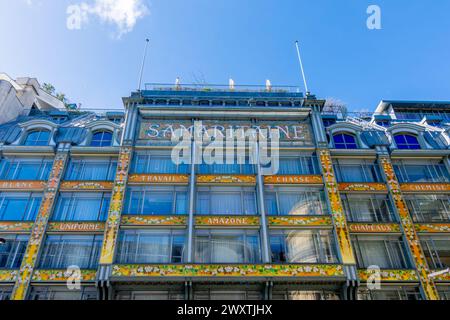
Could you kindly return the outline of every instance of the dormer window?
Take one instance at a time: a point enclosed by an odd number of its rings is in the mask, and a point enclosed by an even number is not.
[[[113,134],[111,132],[107,131],[99,131],[94,133],[91,142],[91,146],[102,147],[107,147],[112,145]]]
[[[358,149],[358,146],[356,141],[356,137],[350,134],[344,133],[334,134],[333,137],[334,145],[336,149]]]
[[[26,146],[46,146],[49,144],[50,136],[50,131],[48,130],[35,130],[29,132],[24,142],[25,147]]]
[[[407,150],[416,150],[421,149],[420,143],[419,142],[416,136],[409,134],[399,134],[394,136],[394,139],[398,149]]]

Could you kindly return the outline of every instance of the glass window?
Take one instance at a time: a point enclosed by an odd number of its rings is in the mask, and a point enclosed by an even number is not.
[[[338,262],[335,243],[332,231],[322,230],[294,230],[290,231],[272,231],[270,234],[270,246],[272,254],[272,263],[334,263]]]
[[[197,230],[194,241],[195,245],[195,263],[261,263],[260,241],[258,231],[248,231],[244,230],[240,231],[216,230]]]
[[[272,292],[272,300],[340,300],[340,296],[339,293],[331,290],[324,290],[320,289],[314,290],[305,290],[297,289],[299,290],[291,289],[283,289],[275,287]]]
[[[115,179],[115,175],[117,166],[117,159],[71,159],[71,160],[66,171],[65,179],[71,181],[112,181]]]
[[[0,301],[5,301],[10,300],[13,288],[14,287],[6,286],[0,286]]]
[[[266,187],[265,196],[266,213],[269,215],[301,215],[305,216],[310,215],[324,215],[328,214],[327,205],[324,192],[322,191],[309,192],[304,189],[278,188]]]
[[[406,251],[402,239],[396,236],[380,238],[379,236],[354,236],[352,242],[354,246],[357,258],[358,268],[367,268],[373,265],[377,266],[382,269],[407,269],[412,267],[405,253]]]
[[[418,140],[416,136],[411,135],[407,134],[400,134],[394,136],[394,139],[398,149],[421,149],[421,147]]]
[[[119,243],[117,257],[117,263],[124,264],[174,263],[179,263],[183,262],[185,243],[185,232],[177,230],[173,231],[167,230],[127,230],[120,233]]]
[[[194,300],[204,300],[221,301],[228,300],[235,301],[258,300],[263,300],[262,290],[256,290],[247,288],[243,290],[242,287],[228,287],[217,288],[207,289],[202,288],[194,290]]]
[[[124,213],[132,215],[163,215],[188,214],[187,202],[188,200],[187,193],[187,187],[134,187],[128,189],[125,205]]]
[[[308,175],[319,174],[320,172],[317,161],[317,157],[313,156],[291,157],[283,156],[279,158],[279,171],[275,174],[282,175]]]
[[[24,145],[29,146],[46,146],[49,144],[50,136],[50,131],[46,130],[35,130],[37,131],[32,131],[28,133],[26,138],[24,142]]]
[[[212,187],[210,188],[199,188],[197,194],[196,209],[196,213],[202,215],[257,215],[256,193],[254,188],[224,187]]]
[[[110,200],[110,194],[102,193],[60,193],[56,205],[54,214],[52,219],[55,221],[105,221],[108,213]]]
[[[431,269],[445,269],[450,267],[450,236],[421,236],[421,242],[428,264]]]
[[[185,291],[183,286],[171,285],[172,286],[165,285],[159,286],[154,284],[151,288],[145,287],[141,289],[135,289],[131,290],[127,289],[115,289],[114,292],[115,297],[114,300],[172,300],[185,300]]]
[[[42,194],[28,193],[0,193],[0,221],[34,221],[36,217],[39,210],[42,199]]]
[[[89,145],[93,146],[102,147],[107,147],[112,145],[113,134],[111,132],[107,131],[98,131],[100,132],[95,132],[92,137],[91,144]]]
[[[94,269],[98,267],[98,262],[102,244],[102,236],[98,235],[87,235],[83,236],[79,235],[52,235],[47,237],[45,241],[39,265],[39,269],[66,269],[70,266],[77,266],[82,269]]]
[[[44,287],[38,286],[40,287],[33,286],[30,291],[29,300],[97,300],[97,289],[94,287],[83,287],[79,290],[69,290],[66,286],[57,287],[59,286]]]
[[[435,161],[394,161],[393,164],[396,175],[400,183],[411,183],[434,182],[450,182],[450,175],[444,163]]]
[[[19,269],[26,249],[29,237],[26,235],[0,235],[1,238],[6,240],[5,244],[0,244],[0,269]]]
[[[358,149],[358,147],[355,136],[348,134],[343,133],[341,134],[337,134],[333,135],[334,147],[337,149]]]
[[[358,222],[391,222],[395,221],[395,217],[393,211],[391,203],[387,195],[358,195],[342,194],[341,196],[346,214],[349,221]]]
[[[390,287],[385,287],[377,290],[360,289],[358,293],[358,300],[385,300],[383,301],[392,300],[421,300],[421,296],[419,291],[417,288],[405,287],[396,287],[388,288]]]
[[[334,168],[336,176],[337,182],[357,182],[361,183],[382,182],[381,173],[379,167],[375,162],[367,161],[356,161],[336,160],[334,164]]]
[[[450,197],[446,195],[420,195],[416,194],[414,195],[405,195],[404,197],[410,213],[411,213],[415,222],[423,223],[430,222],[446,222],[450,221]]]
[[[185,174],[189,172],[189,165],[185,164],[176,165],[169,154],[161,153],[144,153],[140,152],[135,154],[132,164],[131,169],[132,173],[139,174]]]
[[[3,158],[0,163],[0,180],[48,180],[53,163],[52,159],[43,158],[39,159],[15,158]]]
[[[254,166],[251,162],[249,158],[241,159],[234,155],[234,160],[229,164],[225,163],[221,164],[216,163],[208,164],[204,163],[198,166],[198,170],[199,174],[237,174],[235,175],[242,174],[254,174],[255,172]],[[224,152],[224,159],[226,163],[225,157],[226,155]]]

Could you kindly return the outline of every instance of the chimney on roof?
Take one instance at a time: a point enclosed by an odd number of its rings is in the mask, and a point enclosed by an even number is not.
[[[272,89],[271,81],[270,80],[266,80],[266,91],[271,91]]]
[[[229,88],[230,90],[234,90],[235,88],[235,84],[234,80],[230,78],[229,81]]]

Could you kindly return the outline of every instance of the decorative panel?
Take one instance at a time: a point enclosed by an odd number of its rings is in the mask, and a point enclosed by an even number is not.
[[[65,181],[61,183],[61,188],[60,186],[61,191],[105,191],[112,190],[113,186],[113,182],[107,181]]]
[[[415,224],[415,226],[416,232],[421,233],[450,233],[450,224],[448,223],[426,223],[422,224]]]
[[[433,280],[428,277],[430,272],[422,249],[420,244],[420,240],[417,234],[411,217],[406,204],[402,196],[400,185],[395,174],[391,160],[385,156],[380,156],[380,162],[387,179],[388,185],[395,205],[401,220],[401,224],[414,260],[426,297],[431,300],[438,300],[439,296]]]
[[[355,258],[351,244],[349,231],[347,225],[347,223],[338,189],[338,187],[334,173],[333,166],[329,150],[320,150],[319,154],[325,182],[326,190],[330,202],[332,214],[337,235],[338,242],[342,258],[344,264],[356,264]]]
[[[53,166],[44,192],[44,196],[35,222],[33,226],[28,244],[23,259],[15,286],[12,295],[12,300],[24,300],[26,295],[37,259],[47,226],[48,221],[53,209],[60,183],[68,157],[68,153],[57,153],[55,157]]]
[[[48,232],[69,232],[84,233],[103,232],[105,228],[105,223],[99,222],[50,222],[48,226]]]
[[[122,217],[121,224],[124,226],[185,226],[187,223],[187,216],[152,216],[130,215],[123,215]]]
[[[380,275],[380,280],[387,282],[403,282],[401,281],[409,282],[413,282],[420,281],[415,270],[406,270],[400,269],[402,270],[381,270]],[[367,281],[371,277],[375,276],[375,270],[370,271],[363,269],[358,270],[359,277],[361,281]]]
[[[351,233],[401,233],[401,229],[399,224],[391,223],[349,223],[349,229]]]
[[[387,188],[386,184],[380,183],[339,183],[339,191],[344,192],[387,192]]]
[[[33,275],[32,280],[34,282],[67,282],[73,275],[72,273],[66,270],[36,270]],[[96,277],[97,270],[80,270],[81,274],[80,282],[91,282],[95,281]]]
[[[104,236],[100,260],[100,264],[112,264],[114,258],[115,248],[119,230],[124,199],[125,196],[128,173],[132,155],[132,147],[122,147],[119,156],[114,187],[112,193],[108,217],[105,228]]]
[[[18,180],[20,181],[0,181],[0,191],[43,191],[45,187],[46,183],[46,181],[22,181]]]
[[[113,265],[112,277],[220,277],[312,277],[316,278],[325,277],[345,277],[342,265]]]
[[[131,184],[188,184],[189,180],[189,175],[167,174],[133,174],[129,176],[128,182]]]
[[[225,227],[236,227],[255,226],[259,226],[260,222],[260,218],[255,216],[196,216],[195,219],[195,226],[202,226]]]
[[[217,184],[215,183],[222,184],[256,184],[256,177],[251,175],[198,175],[197,178],[197,183],[202,184]]]
[[[285,228],[294,227],[296,228],[301,227],[325,227],[329,226],[330,227],[333,225],[331,216],[268,216],[268,223],[270,227],[281,227]]]
[[[401,191],[406,192],[417,192],[421,193],[425,192],[436,193],[436,192],[441,193],[441,192],[450,193],[450,184],[436,183],[403,183],[405,184],[401,184]]]
[[[18,270],[0,270],[0,283],[9,282],[14,282],[17,280]]]
[[[285,185],[295,185],[299,184],[300,185],[304,184],[308,185],[315,184],[323,184],[323,179],[321,175],[277,175],[275,176],[265,176],[264,179],[264,183],[267,184],[278,185],[276,184]]]
[[[16,222],[6,221],[4,222],[0,222],[0,232],[15,233],[27,233],[31,232],[33,226],[33,222]]]

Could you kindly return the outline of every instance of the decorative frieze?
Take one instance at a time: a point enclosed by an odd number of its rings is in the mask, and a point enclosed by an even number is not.
[[[344,272],[341,265],[234,265],[229,265],[114,265],[112,271],[112,277],[125,278],[156,277],[211,277],[216,278],[239,277],[277,277],[298,278],[302,277],[309,278],[315,278],[344,277]]]
[[[105,223],[99,222],[50,222],[47,231],[50,232],[65,232],[88,233],[94,233],[103,232],[105,228]]]
[[[16,282],[17,278],[19,271],[17,270],[0,270],[0,283]]]
[[[252,185],[256,184],[256,177],[252,175],[198,175],[197,178],[197,183],[200,184],[247,184]]]
[[[421,233],[450,233],[450,223],[424,223],[422,224],[416,224],[414,225],[416,232]]]
[[[0,181],[0,191],[35,191],[35,192],[39,191],[43,191],[46,185],[46,181],[23,181],[17,180],[19,181]]]
[[[32,229],[34,223],[32,222],[18,222],[6,221],[4,222],[0,222],[0,232],[7,233],[30,233]]]
[[[369,281],[373,279],[378,279],[384,282],[418,282],[419,278],[415,270],[405,270],[401,269],[397,270],[381,270],[378,276],[377,270],[371,270],[359,269],[358,271],[359,279],[364,282]]]
[[[187,226],[187,216],[152,216],[130,215],[122,215],[121,222],[122,226]]]
[[[268,221],[269,227],[276,227],[287,228],[294,227],[292,228],[307,227],[332,227],[333,225],[331,216],[269,216]]]
[[[387,188],[386,184],[382,183],[339,183],[339,191],[344,192],[387,192]]]
[[[63,181],[61,184],[60,190],[63,191],[108,191],[112,190],[113,186],[113,182],[107,181]]]
[[[450,184],[440,183],[404,183],[400,185],[401,187],[401,191],[415,193],[415,192],[420,193],[450,193]]]
[[[80,274],[74,275],[73,271],[69,270],[36,270],[33,275],[32,280],[34,282],[65,282],[69,281],[75,277],[82,276],[79,278],[80,282],[91,282],[95,281],[96,277],[97,270],[80,270]]]
[[[196,216],[195,219],[195,225],[198,227],[243,227],[250,226],[250,227],[254,226],[258,227],[260,224],[260,217],[254,216]]]

